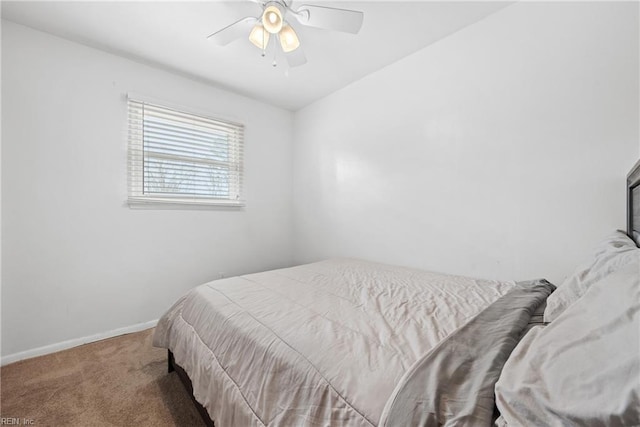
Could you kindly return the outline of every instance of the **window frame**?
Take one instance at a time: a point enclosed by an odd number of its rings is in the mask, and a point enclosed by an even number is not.
[[[150,209],[159,208],[190,208],[244,207],[246,203],[243,196],[244,164],[244,133],[245,125],[240,121],[226,118],[159,100],[137,94],[128,93],[126,97],[127,113],[127,169],[128,191],[127,203],[130,208],[146,208]],[[145,178],[144,160],[146,147],[145,146],[144,131],[140,132],[144,126],[144,108],[142,115],[137,117],[132,117],[132,103],[153,107],[219,123],[228,128],[235,128],[237,132],[233,137],[235,159],[225,162],[221,162],[236,167],[233,175],[237,180],[233,194],[236,198],[222,198],[201,196],[185,193],[170,194],[146,193],[144,184]],[[213,163],[220,162],[214,159],[206,160],[193,156],[194,163]]]

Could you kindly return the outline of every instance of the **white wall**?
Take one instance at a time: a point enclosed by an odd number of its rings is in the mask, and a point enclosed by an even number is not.
[[[613,229],[625,227],[625,175],[638,157],[639,124],[638,3],[526,3],[517,3],[363,79],[296,113],[294,121],[294,226],[296,262],[306,262],[332,256],[352,256],[434,270],[489,278],[516,279],[544,277],[556,282],[569,273],[597,241]]]
[[[557,281],[588,253],[588,247],[611,229],[624,226],[624,175],[639,155],[638,62],[638,4],[518,3],[343,89],[293,115],[289,112],[128,60],[2,21],[2,272],[2,356],[155,319],[187,289],[224,274],[232,275],[336,256],[351,256],[468,275],[514,279],[544,276]],[[123,94],[132,91],[246,122],[246,208],[242,210],[131,210],[126,207],[126,112]]]
[[[292,113],[109,54],[4,21],[2,29],[2,354],[6,355],[155,319],[189,288],[218,277],[219,272],[231,275],[291,265],[292,255],[291,198],[291,153]],[[125,204],[127,194],[126,149],[126,103],[122,95],[132,91],[245,122],[246,209],[239,210],[130,210]]]

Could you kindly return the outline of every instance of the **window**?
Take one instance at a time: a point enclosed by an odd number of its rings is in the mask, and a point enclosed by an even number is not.
[[[130,206],[153,203],[169,204],[173,203],[184,204],[242,206],[243,144],[243,125],[194,114],[130,98],[128,100],[128,126],[129,202]]]

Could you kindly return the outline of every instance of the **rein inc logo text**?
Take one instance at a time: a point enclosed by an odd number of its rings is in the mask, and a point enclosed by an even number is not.
[[[0,417],[0,425],[24,425],[28,426],[31,425],[35,425],[35,420],[33,419],[28,418],[10,417]]]

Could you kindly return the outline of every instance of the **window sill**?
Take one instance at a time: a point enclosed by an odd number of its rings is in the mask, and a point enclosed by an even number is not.
[[[133,209],[205,209],[228,208],[241,208],[245,206],[245,202],[241,201],[206,199],[171,198],[171,197],[160,198],[156,197],[129,197],[127,201],[128,206]]]

